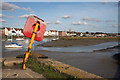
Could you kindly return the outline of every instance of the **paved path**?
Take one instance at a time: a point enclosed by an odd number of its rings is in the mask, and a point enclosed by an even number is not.
[[[33,79],[31,78],[36,79],[38,78],[38,80],[41,79],[45,79],[45,77],[41,74],[35,72],[28,68],[25,70],[21,70],[23,69],[19,66],[13,64],[18,64],[24,61],[22,60],[24,59],[20,58],[10,57],[12,58],[8,58],[4,59],[5,58],[1,59],[0,58],[0,62],[4,61],[4,65],[6,66],[2,67],[2,78],[24,78],[28,79],[26,78]]]
[[[39,74],[27,68],[26,70],[18,69],[3,69],[2,74],[2,78],[44,78],[42,74]]]
[[[4,64],[6,67],[5,66],[2,72],[2,77],[5,78],[42,78],[46,79],[41,75],[43,74],[39,74],[29,69],[25,70],[22,70],[22,68],[19,68],[19,65],[18,67],[14,65],[20,63],[23,61],[20,57],[19,59],[14,57],[12,58],[5,58],[7,59],[3,60],[4,62]],[[75,77],[80,78],[99,78],[103,79],[103,78],[94,74],[86,72],[86,71],[76,68],[66,64],[62,63],[58,61],[53,60],[48,58],[49,59],[39,59],[37,60],[43,63],[46,63],[47,65],[51,65],[57,70],[61,72]]]

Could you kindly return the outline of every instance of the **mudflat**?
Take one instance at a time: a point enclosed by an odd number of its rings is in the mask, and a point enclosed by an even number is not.
[[[107,37],[103,38],[61,38],[58,40],[53,41],[44,43],[42,44],[37,45],[37,46],[50,47],[63,47],[76,46],[86,46],[99,44],[103,43],[108,42],[118,41],[118,38],[114,37]]]

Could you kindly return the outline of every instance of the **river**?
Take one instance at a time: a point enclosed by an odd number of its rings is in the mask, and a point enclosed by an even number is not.
[[[78,68],[81,69],[82,69],[91,73],[93,73],[97,75],[101,76],[105,78],[114,78],[119,77],[118,75],[120,68],[120,67],[112,57],[114,54],[118,53],[118,49],[115,48],[107,51],[99,51],[93,52],[94,50],[105,49],[109,47],[112,47],[118,44],[118,42],[109,42],[96,45],[86,46],[81,46],[65,47],[39,47],[35,45],[48,41],[52,41],[49,39],[42,39],[44,40],[40,42],[34,41],[34,43],[32,47],[32,51],[36,53],[40,53],[45,55],[51,58],[62,62]],[[22,47],[24,48],[16,49],[8,49],[4,47],[4,45],[12,43],[9,41],[3,41],[3,50],[2,48],[3,52],[3,57],[11,57],[16,56],[22,54],[23,54],[24,51],[26,51],[29,43],[29,40],[27,39],[23,41],[18,41],[14,40],[13,42],[16,42],[24,46]]]
[[[116,42],[108,42],[95,45],[85,46],[79,46],[65,47],[42,47],[36,46],[36,45],[49,41],[51,41],[51,39],[43,39],[43,40],[39,42],[35,41],[34,41],[32,46],[32,50],[46,50],[50,51],[65,52],[93,52],[95,50],[105,49],[109,47],[112,47],[118,45],[118,44],[117,40]],[[22,48],[5,48],[5,45],[7,45],[11,43],[10,41],[5,41],[1,42],[4,44],[2,44],[3,50],[4,52],[13,51],[22,51],[20,50],[25,51],[26,51],[28,47],[29,41],[29,39],[24,40],[22,41],[23,40],[20,41],[14,40],[11,42],[17,43],[23,46]]]

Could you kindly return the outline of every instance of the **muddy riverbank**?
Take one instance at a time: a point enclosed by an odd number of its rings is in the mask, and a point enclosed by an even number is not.
[[[111,42],[118,41],[118,39],[116,38],[60,38],[59,40],[51,41],[52,42],[47,42],[42,44],[38,44],[37,46],[50,47],[64,47],[77,46],[86,46],[95,45],[107,42]]]

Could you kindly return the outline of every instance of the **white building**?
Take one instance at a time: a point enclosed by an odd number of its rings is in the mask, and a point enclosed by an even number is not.
[[[45,31],[44,37],[45,36],[58,36],[58,34],[59,34],[57,30],[48,30],[50,31]]]
[[[59,34],[57,30],[50,30],[52,36],[58,36],[58,34]]]
[[[24,36],[24,34],[23,34],[21,29],[15,28],[5,28],[5,35],[8,36]]]
[[[80,33],[80,37],[83,37],[83,33]]]
[[[8,36],[9,34],[10,28],[5,28],[5,35]]]
[[[95,37],[104,37],[108,35],[105,34],[96,34]]]
[[[49,32],[47,31],[45,31],[44,36],[48,36]]]
[[[73,32],[67,32],[67,36],[76,36],[77,34],[76,33],[72,31]]]
[[[19,29],[15,28],[16,32],[16,35],[19,36],[24,36],[24,34],[23,34],[21,29]]]

